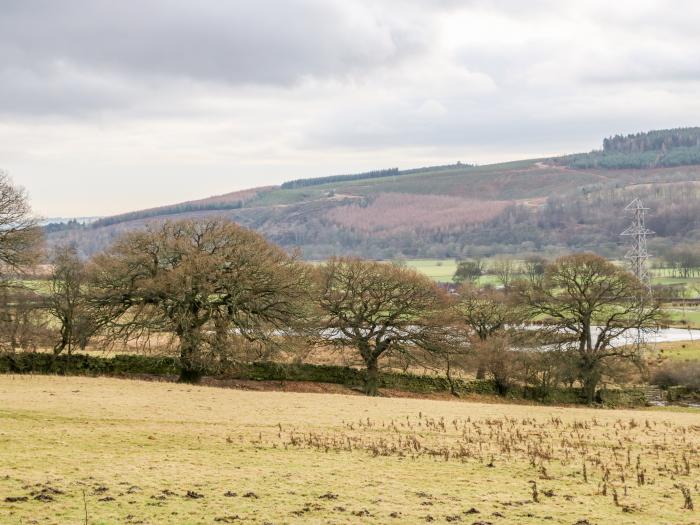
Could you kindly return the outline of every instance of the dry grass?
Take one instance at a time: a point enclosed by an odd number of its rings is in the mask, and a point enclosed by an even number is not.
[[[357,396],[255,392],[125,380],[34,376],[0,376],[0,523],[84,523],[86,508],[89,523],[392,523],[456,522],[509,523],[698,523],[697,511],[684,509],[688,498],[698,500],[700,423],[697,413],[670,411],[610,411],[387,398],[369,399]]]

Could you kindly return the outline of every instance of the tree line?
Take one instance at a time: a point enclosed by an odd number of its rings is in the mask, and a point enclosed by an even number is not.
[[[579,154],[568,155],[553,160],[558,163],[577,169],[589,169],[593,168],[612,169],[636,169],[700,164],[700,128],[695,127],[659,130],[626,135],[617,135],[603,139],[603,149]]]
[[[42,260],[39,230],[30,217],[25,195],[5,177],[0,180],[0,216],[7,217],[0,241],[1,276],[0,313],[0,347],[6,351],[42,348],[49,339],[55,355],[86,347],[91,340],[99,349],[119,344],[142,350],[167,338],[177,350],[182,382],[198,382],[205,372],[239,357],[238,349],[255,347],[266,360],[282,349],[320,347],[359,357],[365,371],[365,393],[377,395],[379,371],[388,360],[400,360],[410,366],[435,367],[451,380],[474,369],[478,377],[490,378],[505,395],[515,380],[547,389],[563,384],[580,387],[585,399],[592,402],[601,381],[623,365],[640,364],[637,348],[618,344],[621,337],[656,325],[661,319],[660,309],[633,275],[594,254],[574,254],[549,262],[531,259],[529,268],[517,277],[505,261],[497,268],[506,286],[502,289],[478,288],[467,275],[456,293],[450,293],[416,271],[397,265],[348,257],[332,258],[317,267],[304,262],[255,233],[225,219],[176,221],[126,233],[104,251],[84,261],[70,245],[56,248],[51,252],[47,277],[23,283],[18,278]]]
[[[473,166],[470,164],[465,164],[460,161],[454,164],[441,165],[403,170],[396,168],[373,170],[356,174],[336,175],[312,178],[298,179],[286,182],[281,185],[281,189],[295,189],[318,185],[369,179],[381,178],[424,173],[438,171],[447,171],[453,169],[458,169]]]
[[[321,177],[300,179],[285,182],[281,186],[282,189],[295,189],[318,185],[341,182],[396,176],[400,174],[398,168],[391,168],[387,169],[374,170],[355,174],[341,175],[334,175]]]

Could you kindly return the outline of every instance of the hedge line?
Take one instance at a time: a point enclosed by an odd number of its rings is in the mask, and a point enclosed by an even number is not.
[[[104,357],[80,354],[54,356],[48,353],[30,352],[0,354],[0,373],[25,373],[71,375],[124,375],[141,374],[169,376],[179,374],[179,364],[177,358],[134,355],[119,355],[112,357]],[[363,371],[353,368],[340,366],[266,362],[231,364],[218,371],[204,371],[203,375],[223,379],[234,379],[325,382],[353,386],[363,386],[365,376]],[[442,392],[451,390],[446,378],[407,374],[381,373],[379,386],[421,393]],[[460,392],[491,394],[496,392],[491,381],[457,381]]]
[[[56,356],[49,353],[35,352],[20,352],[16,353],[0,353],[0,373],[25,373],[71,375],[123,375],[136,374],[175,375],[179,373],[179,364],[177,359],[166,357],[155,357],[135,355],[119,355],[112,357],[100,357],[83,354],[75,354],[71,355],[63,354]]]
[[[54,356],[48,353],[23,352],[19,353],[0,353],[0,373],[78,375],[104,375],[123,376],[143,374],[161,376],[174,376],[179,374],[179,363],[177,358],[134,355],[119,355],[112,357],[104,357],[80,354]],[[355,387],[363,386],[365,377],[364,371],[349,367],[292,363],[257,362],[232,364],[217,371],[205,371],[204,375],[222,379],[325,382]],[[380,373],[379,386],[423,394],[450,391],[450,385],[445,377],[392,373]],[[581,391],[575,389],[552,389],[546,392],[530,387],[514,386],[506,396],[512,399],[529,399],[547,403],[582,403]],[[635,390],[601,392],[601,402],[607,405],[620,405],[631,406],[642,405],[646,402],[643,392]],[[493,395],[497,393],[495,386],[491,380],[455,380],[456,390],[462,394],[480,394]]]

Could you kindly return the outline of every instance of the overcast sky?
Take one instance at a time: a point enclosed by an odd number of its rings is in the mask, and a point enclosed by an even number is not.
[[[700,124],[700,30],[700,1],[606,0],[394,0],[139,0],[0,0],[0,166],[29,191],[36,211],[45,216],[104,215],[281,182],[290,179],[392,167],[406,168],[459,161],[485,163],[599,148],[603,137],[614,133]]]

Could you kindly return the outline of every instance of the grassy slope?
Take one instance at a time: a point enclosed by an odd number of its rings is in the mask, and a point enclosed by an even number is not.
[[[248,523],[418,523],[430,516],[437,522],[453,521],[532,524],[545,522],[570,524],[584,518],[593,523],[688,523],[696,516],[681,509],[682,500],[673,483],[697,483],[698,456],[687,451],[700,445],[696,413],[661,411],[610,411],[329,395],[250,392],[111,379],[0,376],[0,493],[5,497],[28,497],[27,501],[0,504],[0,523],[83,523],[84,515],[83,492],[90,523],[189,523],[236,522],[235,516]],[[354,444],[351,452],[302,445],[309,431],[345,443],[349,437]],[[633,466],[638,455],[646,473],[647,484],[638,487],[625,461],[628,447]],[[581,456],[565,443],[577,442],[589,449],[588,484],[582,480]],[[453,448],[460,442],[471,457],[434,457],[425,451]],[[669,472],[685,452],[690,458],[691,476]],[[531,466],[526,449],[538,446],[548,451],[534,459],[547,470]],[[612,470],[606,497],[599,493],[604,466]],[[540,502],[532,502],[529,480],[537,480]],[[43,492],[54,499],[43,503],[31,496]],[[300,447],[288,444],[294,431],[301,441]],[[613,504],[612,487],[617,489],[620,507]],[[592,459],[599,452],[603,467],[596,467]],[[421,453],[415,453],[413,437],[421,443]],[[619,469],[626,473],[626,483],[619,480]],[[445,431],[438,430],[441,417],[446,423]],[[390,450],[404,436],[398,452]],[[463,513],[474,506],[481,514]]]
[[[667,180],[695,180],[700,174],[700,166],[685,166],[674,168],[639,170],[575,170],[545,165],[540,158],[474,167],[464,167],[447,170],[429,171],[413,174],[333,183],[290,190],[275,188],[266,188],[247,204],[252,207],[296,203],[318,198],[332,190],[342,194],[370,196],[385,192],[444,195],[493,200],[515,200],[530,199],[557,195],[586,185],[611,182],[626,184],[642,184]]]

